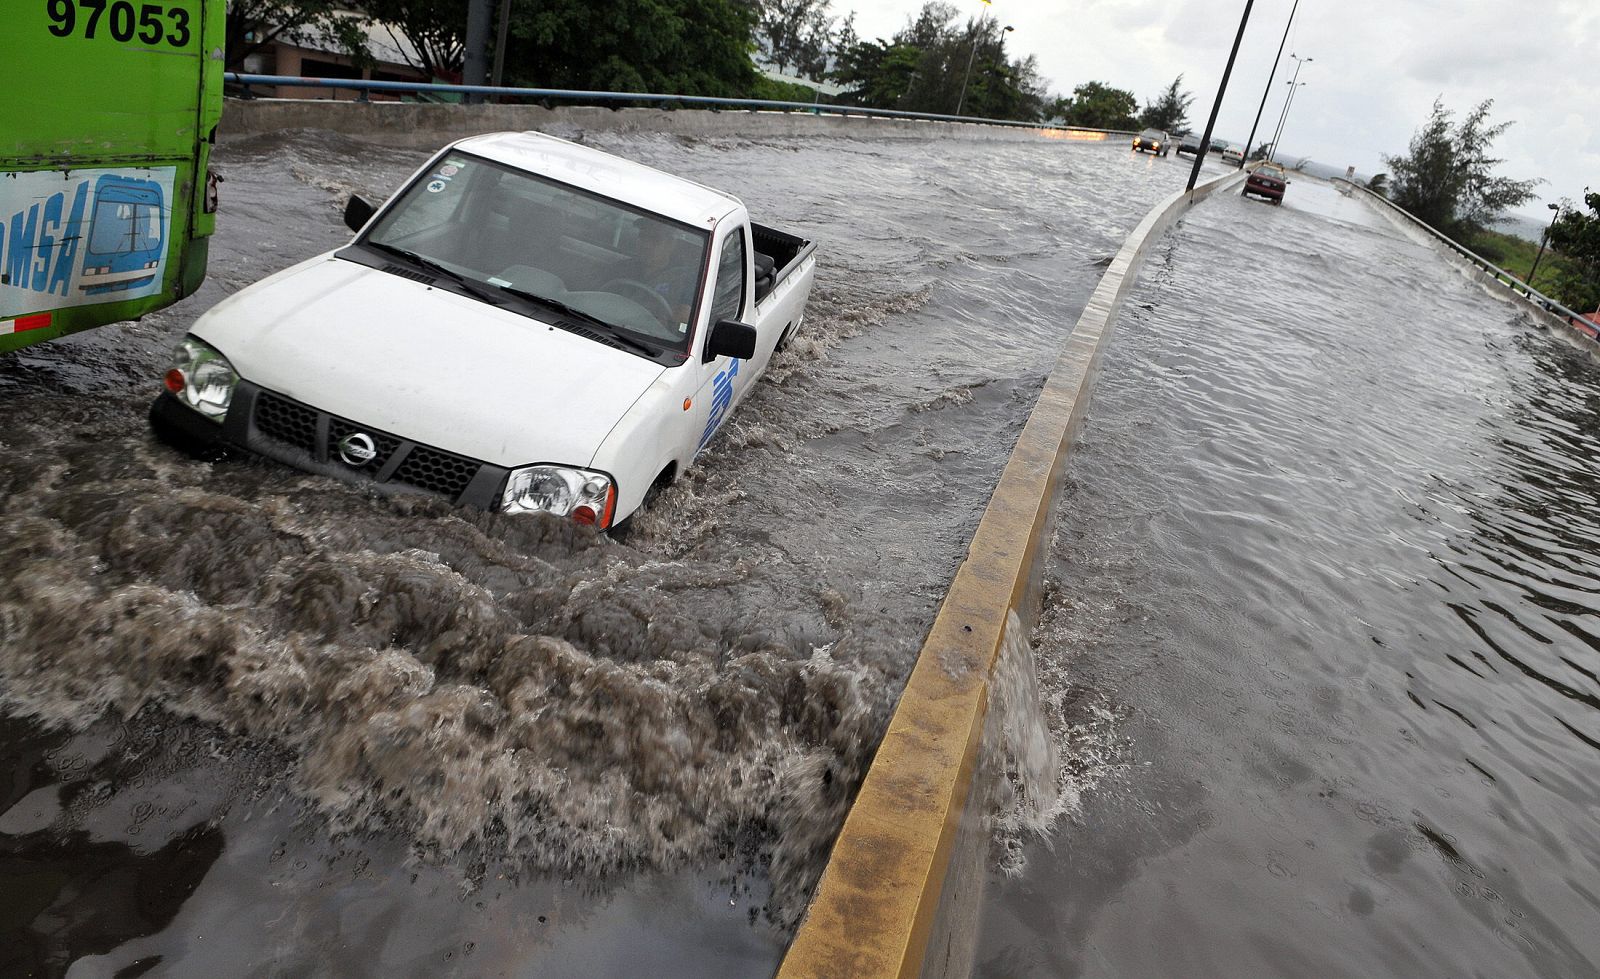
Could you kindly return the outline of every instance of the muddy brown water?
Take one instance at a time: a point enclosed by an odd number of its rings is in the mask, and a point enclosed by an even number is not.
[[[759,141],[593,136],[593,144],[740,193],[758,218],[818,240],[819,274],[803,334],[739,411],[708,455],[618,542],[554,521],[457,511],[435,502],[387,498],[259,461],[191,462],[152,442],[142,418],[172,344],[205,306],[270,272],[341,243],[343,195],[384,196],[426,156],[318,133],[285,133],[222,145],[223,205],[203,293],[165,313],[24,351],[0,361],[0,685],[7,778],[0,804],[0,863],[9,893],[0,920],[0,973],[98,975],[623,975],[752,975],[776,963],[956,563],[1055,350],[1126,231],[1184,176],[1183,168],[1111,148],[1070,144],[796,138]],[[472,381],[441,349],[441,384]]]

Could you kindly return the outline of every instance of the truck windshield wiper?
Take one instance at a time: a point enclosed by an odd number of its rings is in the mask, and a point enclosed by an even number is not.
[[[628,346],[653,358],[660,356],[661,350],[627,336],[615,325],[583,310],[559,300],[509,285],[502,285],[497,288],[506,293],[545,306],[555,311],[603,329],[607,332],[608,338]]]
[[[494,305],[501,305],[500,297],[484,288],[482,283],[456,272],[433,260],[405,248],[369,240],[365,242],[367,246],[404,259],[428,271],[448,278],[474,297]]]

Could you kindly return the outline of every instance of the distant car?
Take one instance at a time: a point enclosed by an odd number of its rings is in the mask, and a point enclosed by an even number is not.
[[[1211,141],[1208,152],[1213,153],[1222,153],[1226,151],[1229,145],[1225,139],[1217,138],[1213,137]]]
[[[1229,164],[1238,165],[1243,163],[1244,157],[1244,150],[1235,144],[1228,144],[1222,151],[1222,159],[1225,164]]]
[[[1258,196],[1281,206],[1288,180],[1282,167],[1275,164],[1266,163],[1259,166],[1249,174],[1241,196]]]
[[[1202,144],[1199,136],[1192,134],[1182,137],[1175,151],[1181,156],[1186,153],[1190,155],[1201,155]]]
[[[1168,155],[1170,138],[1166,132],[1153,129],[1146,129],[1133,138],[1132,149],[1138,152],[1148,152],[1164,157]]]

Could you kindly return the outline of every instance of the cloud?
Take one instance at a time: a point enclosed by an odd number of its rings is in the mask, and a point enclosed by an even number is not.
[[[1435,85],[1461,85],[1502,82],[1515,76],[1524,67],[1549,56],[1549,41],[1522,34],[1502,35],[1486,34],[1474,29],[1466,37],[1435,34],[1426,50],[1402,59],[1406,75],[1415,80]]]
[[[1512,4],[1464,3],[1459,0],[1302,0],[1285,51],[1316,58],[1305,70],[1285,139],[1286,152],[1336,164],[1353,163],[1366,174],[1383,168],[1381,154],[1402,152],[1437,96],[1460,114],[1486,98],[1496,99],[1492,119],[1518,121],[1496,146],[1507,176],[1549,179],[1540,194],[1547,200],[1580,194],[1583,186],[1600,184],[1600,100],[1594,93],[1593,51],[1600,49],[1600,3],[1595,0],[1519,0]],[[1243,0],[994,0],[990,14],[1017,28],[1007,41],[1020,55],[1034,54],[1056,91],[1066,92],[1086,80],[1102,80],[1150,99],[1179,72],[1196,98],[1189,117],[1196,126],[1206,119],[1243,7]],[[1242,143],[1254,119],[1293,0],[1256,0],[1218,124],[1221,135]],[[921,5],[920,0],[877,0],[859,5],[862,34],[893,34]],[[1262,116],[1264,129],[1275,121],[1285,90],[1281,66]],[[977,0],[959,0],[960,10],[977,10]],[[833,0],[841,13],[851,0]]]

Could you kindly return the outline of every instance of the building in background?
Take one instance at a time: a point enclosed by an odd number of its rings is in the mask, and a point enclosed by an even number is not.
[[[432,79],[415,67],[421,60],[408,40],[398,31],[354,13],[340,13],[355,30],[351,33],[365,45],[365,57],[358,57],[324,33],[307,28],[286,32],[242,59],[239,70],[244,73],[340,79],[425,82],[438,81],[459,82],[460,78]],[[251,93],[258,96],[306,99],[356,99],[364,96],[356,89],[289,88],[279,89],[273,86],[251,86]],[[399,100],[400,93],[374,93],[367,96],[374,100]]]

